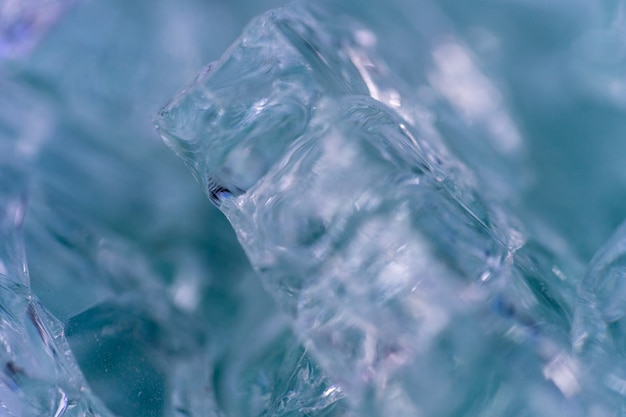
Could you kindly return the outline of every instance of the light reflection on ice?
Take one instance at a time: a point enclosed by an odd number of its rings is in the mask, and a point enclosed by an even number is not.
[[[577,362],[565,354],[559,354],[543,368],[543,374],[545,378],[552,381],[563,394],[565,397],[569,398],[579,393],[581,389],[577,375],[579,372]]]
[[[518,152],[521,145],[521,138],[517,128],[501,104],[501,94],[486,76],[482,74],[475,64],[468,50],[457,42],[447,41],[434,48],[433,55],[435,69],[428,76],[429,81],[434,89],[440,94],[471,124],[479,124],[484,126],[491,135],[486,136],[499,151],[508,154]]]

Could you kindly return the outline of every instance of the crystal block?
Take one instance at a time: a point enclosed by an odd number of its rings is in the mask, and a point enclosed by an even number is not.
[[[102,408],[100,401],[88,388],[65,336],[62,323],[47,310],[31,290],[22,232],[26,210],[26,195],[29,168],[36,156],[42,140],[49,131],[52,111],[45,100],[27,86],[15,81],[0,80],[0,84],[3,94],[0,100],[0,108],[5,109],[0,116],[0,170],[2,174],[0,182],[0,286],[0,308],[2,315],[0,322],[0,359],[2,368],[0,382],[0,406],[2,413],[11,416],[73,415],[94,416],[93,410]],[[111,415],[104,410],[100,416]]]
[[[268,289],[294,321],[295,329],[320,365],[345,392],[352,408],[361,415],[442,416],[481,415],[604,415],[623,406],[619,397],[603,384],[607,377],[606,354],[584,354],[576,337],[586,332],[599,339],[600,316],[583,290],[581,258],[575,253],[589,243],[563,245],[558,230],[543,226],[554,216],[547,204],[532,205],[519,197],[538,189],[531,179],[544,170],[532,170],[534,142],[523,135],[529,115],[515,116],[502,85],[509,80],[514,93],[521,85],[493,67],[503,82],[483,72],[470,46],[457,39],[468,23],[447,18],[446,9],[425,1],[419,15],[400,18],[405,2],[373,6],[380,14],[366,13],[349,2],[297,2],[257,18],[220,60],[204,68],[196,80],[157,115],[157,127],[167,144],[185,161],[212,201],[230,220],[246,253]],[[387,48],[402,37],[410,39],[417,53],[408,56],[401,47]]]

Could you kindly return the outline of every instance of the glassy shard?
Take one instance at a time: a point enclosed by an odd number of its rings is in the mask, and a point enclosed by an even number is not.
[[[555,410],[567,410],[568,415],[584,416],[615,401],[603,393],[604,406],[586,400],[585,388],[597,383],[596,375],[571,350],[569,335],[576,306],[577,281],[565,278],[558,255],[527,236],[514,214],[491,191],[498,183],[472,167],[483,150],[470,146],[462,161],[449,147],[471,136],[480,122],[504,159],[521,155],[523,144],[509,113],[496,101],[495,86],[474,67],[470,54],[456,41],[434,43],[418,31],[416,44],[439,45],[432,55],[420,51],[437,69],[422,75],[452,103],[458,139],[448,140],[446,127],[428,120],[428,104],[390,71],[376,42],[376,18],[330,14],[334,7],[296,3],[256,19],[220,61],[208,66],[198,79],[159,113],[156,124],[165,140],[187,163],[210,197],[232,223],[251,262],[281,306],[293,317],[295,329],[326,373],[341,386],[354,410],[368,416],[555,415]]]

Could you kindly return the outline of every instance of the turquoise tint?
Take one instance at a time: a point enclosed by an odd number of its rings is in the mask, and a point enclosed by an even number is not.
[[[367,10],[352,2],[295,2],[255,19],[226,53],[158,114],[157,126],[167,144],[184,159],[211,199],[230,220],[251,263],[321,368],[342,388],[353,411],[363,416],[556,416],[614,415],[626,405],[621,397],[624,299],[621,295],[623,234],[617,235],[593,261],[585,279],[584,267],[603,227],[607,234],[623,217],[624,200],[620,198],[624,167],[609,156],[623,145],[616,138],[584,134],[598,122],[592,107],[607,106],[601,122],[612,124],[611,136],[624,131],[624,95],[617,72],[584,89],[571,88],[582,81],[585,56],[575,63],[566,44],[586,43],[584,31],[601,31],[608,40],[616,29],[597,17],[605,13],[620,27],[623,8],[604,4],[570,13],[529,3],[496,9],[487,21],[478,12],[490,2],[466,8],[430,2],[370,2]],[[594,142],[592,154],[604,162],[604,169],[617,173],[609,183],[593,164],[578,164],[576,155],[590,145],[562,144],[565,139]],[[584,176],[591,198],[570,198],[580,187],[579,176]],[[514,33],[524,18],[532,17],[528,36]],[[534,60],[522,75],[506,64],[523,65],[530,55]],[[562,100],[557,109],[542,110],[546,100]],[[552,14],[550,33],[542,25],[541,14]],[[560,149],[559,157],[545,161],[553,146]],[[613,144],[606,155],[598,142]],[[504,26],[500,23],[519,16],[517,23]],[[608,81],[617,83],[612,90],[602,89]],[[546,36],[539,44],[533,36]],[[556,212],[565,203],[569,210]]]
[[[0,416],[239,417],[383,417],[619,416],[626,413],[626,225],[626,140],[626,3],[622,0],[578,1],[310,0],[281,5],[281,0],[87,0],[81,1],[6,0],[0,4]]]

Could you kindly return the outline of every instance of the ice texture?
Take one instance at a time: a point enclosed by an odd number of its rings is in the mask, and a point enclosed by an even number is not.
[[[483,71],[474,51],[459,36],[469,23],[431,2],[419,2],[420,11],[404,17],[406,2],[373,4],[371,13],[349,2],[298,2],[256,18],[220,60],[205,67],[196,80],[157,115],[157,127],[167,144],[187,163],[211,200],[230,220],[247,255],[268,290],[293,321],[294,330],[329,377],[344,391],[351,409],[361,416],[556,416],[616,416],[624,410],[623,376],[620,365],[623,309],[621,292],[623,239],[619,234],[594,258],[584,280],[582,264],[590,240],[566,242],[547,201],[528,201],[523,197],[542,189],[532,178],[551,170],[533,166],[539,158],[531,152],[541,136],[534,133],[539,116],[513,110],[514,94],[527,86],[494,63],[494,77]],[[541,80],[557,73],[540,60]],[[585,109],[588,91],[578,93],[580,110]],[[609,101],[606,90],[593,87],[594,93]],[[582,209],[570,221],[593,206],[581,200]],[[613,103],[614,110],[624,117],[622,105]],[[499,28],[503,42],[507,41],[506,29]]]
[[[240,26],[269,3],[232,2],[229,8],[217,2],[122,1],[82,2],[29,54],[0,62],[0,214],[0,272],[2,296],[0,303],[0,416],[242,416],[263,415],[286,416],[305,409],[311,415],[346,415],[343,391],[333,385],[312,359],[257,280],[226,221],[206,200],[152,129],[151,117],[161,103],[209,57],[217,55],[230,39],[213,38],[181,50],[178,42],[206,35],[206,19],[214,23],[214,31],[234,37]]]
[[[31,290],[22,232],[26,208],[26,196],[29,168],[32,164],[50,127],[52,111],[44,99],[24,85],[3,79],[0,83],[2,94],[0,106],[5,110],[0,117],[0,130],[2,137],[0,144],[0,234],[0,304],[2,315],[0,323],[0,361],[3,367],[0,382],[0,414],[10,416],[94,416],[94,410],[101,407],[100,401],[88,388],[64,334],[62,323],[50,314]],[[111,415],[104,411],[99,416]]]
[[[625,4],[623,0],[569,1],[323,0],[297,2],[261,15],[244,29],[250,18],[281,4],[281,0],[20,0],[0,0],[0,416],[153,417],[560,416],[611,417],[626,414],[624,354],[624,267],[626,192]],[[242,36],[157,116],[158,132],[185,161],[216,208],[210,204],[179,161],[161,142],[151,123],[157,109],[207,63],[219,56],[242,30]]]

